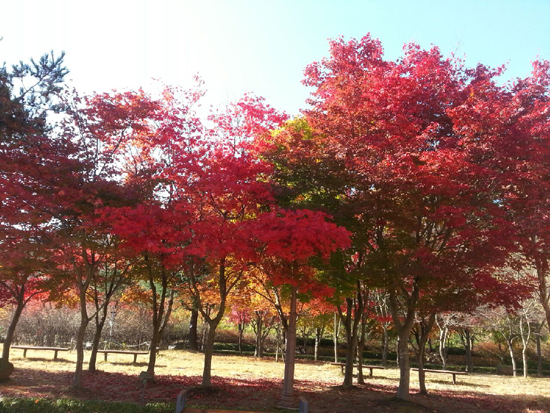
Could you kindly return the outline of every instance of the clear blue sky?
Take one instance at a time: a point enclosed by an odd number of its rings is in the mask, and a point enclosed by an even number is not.
[[[85,91],[151,87],[153,77],[172,85],[188,86],[194,74],[199,73],[207,83],[209,102],[216,103],[236,99],[248,90],[264,97],[274,106],[295,114],[303,106],[309,91],[301,84],[304,66],[327,55],[328,49],[327,39],[339,36],[360,38],[368,32],[381,40],[388,59],[400,57],[403,43],[416,42],[424,47],[439,46],[445,56],[453,52],[465,57],[470,67],[480,62],[492,66],[508,64],[507,78],[529,75],[532,61],[538,57],[550,59],[550,0],[461,0],[417,1],[321,0],[177,0],[172,1],[154,0],[12,0],[1,3],[2,19],[0,26],[0,61],[11,63],[50,51],[67,53],[66,62],[74,85]]]

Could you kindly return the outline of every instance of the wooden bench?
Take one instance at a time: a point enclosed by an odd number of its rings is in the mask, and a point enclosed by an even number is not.
[[[434,373],[451,374],[452,374],[453,380],[453,384],[457,384],[456,377],[456,375],[467,375],[468,373],[469,372],[457,371],[443,370],[427,369],[423,369],[424,372]],[[418,368],[414,368],[411,370],[415,371],[418,371]]]
[[[138,351],[118,350],[98,350],[98,353],[104,353],[104,360],[107,361],[107,357],[109,353],[122,354],[130,354],[134,355],[134,361],[132,362],[136,363],[137,361],[137,356],[140,355],[145,355],[150,353],[147,351]]]
[[[56,347],[52,347],[30,346],[25,346],[13,345],[9,348],[16,349],[21,349],[24,351],[23,354],[24,358],[26,358],[27,350],[39,350],[54,351],[54,360],[57,360],[58,352],[61,351],[69,351],[69,348]]]
[[[385,369],[387,368],[383,366],[373,365],[362,365],[362,368],[368,368],[370,371],[369,377],[373,377],[373,370],[376,369]],[[331,365],[338,366],[342,367],[341,368],[341,372],[344,373],[345,363],[331,363]],[[354,364],[354,367],[358,368],[359,366],[356,364]]]

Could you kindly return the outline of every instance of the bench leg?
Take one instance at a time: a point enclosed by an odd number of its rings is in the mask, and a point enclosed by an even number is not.
[[[452,374],[453,380],[453,384],[457,384],[456,378],[456,374]]]
[[[340,366],[341,368],[341,373],[344,374],[344,367],[346,366],[342,365]]]
[[[137,362],[137,354],[134,354],[134,364],[138,363]]]
[[[368,376],[372,378],[373,376],[373,368],[370,368],[370,376]]]
[[[27,350],[28,349],[24,349],[24,353],[23,354],[24,358],[26,358]]]
[[[54,360],[57,360],[58,352],[57,350],[54,350]]]
[[[107,361],[107,357],[108,353],[106,351],[104,354],[104,361]]]

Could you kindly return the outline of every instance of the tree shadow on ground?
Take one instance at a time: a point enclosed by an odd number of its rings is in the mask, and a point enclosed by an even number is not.
[[[521,412],[541,412],[550,411],[550,398],[538,396],[504,396],[486,395],[466,390],[433,391],[428,397],[413,393],[407,402],[395,398],[396,386],[372,383],[346,388],[308,380],[296,380],[295,385],[296,394],[304,397],[309,401],[310,413],[353,413],[364,411],[375,413],[390,412],[414,413],[433,412],[456,412],[473,413],[500,412],[504,413]],[[201,383],[201,376],[188,376],[164,375],[156,376],[156,381],[144,386],[137,375],[133,375],[98,371],[94,373],[84,372],[82,389],[76,390],[71,388],[72,372],[52,372],[18,368],[10,380],[0,383],[0,393],[5,397],[52,398],[71,398],[112,401],[175,403],[177,395],[182,389],[196,389]],[[275,407],[281,396],[282,390],[282,379],[252,379],[215,377],[211,380],[215,391],[205,392],[195,391],[190,394],[188,405],[214,408],[237,409],[252,411],[276,411]]]

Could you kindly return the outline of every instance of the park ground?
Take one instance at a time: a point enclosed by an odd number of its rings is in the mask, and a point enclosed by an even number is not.
[[[284,364],[271,359],[260,359],[230,355],[215,355],[213,362],[214,388],[209,392],[202,392],[195,389],[200,383],[203,359],[202,354],[176,350],[161,352],[157,361],[156,382],[143,389],[137,375],[146,368],[147,356],[139,356],[137,364],[132,364],[133,356],[109,354],[108,361],[98,360],[98,372],[85,374],[82,391],[74,391],[70,386],[76,353],[60,353],[58,360],[53,360],[53,351],[29,351],[24,359],[22,350],[12,349],[11,360],[16,369],[10,380],[0,384],[0,399],[25,398],[38,401],[44,399],[71,399],[132,402],[137,403],[175,403],[176,396],[183,388],[192,389],[188,404],[192,406],[270,412],[279,412],[275,407],[281,393]],[[418,384],[415,373],[411,373],[411,398],[406,402],[396,400],[395,393],[398,382],[398,371],[395,367],[383,371],[375,370],[375,377],[367,379],[367,384],[348,389],[340,387],[342,376],[339,368],[325,362],[297,361],[295,391],[309,401],[311,413],[384,412],[459,412],[473,413],[490,412],[550,412],[550,378],[529,378],[476,374],[458,377],[458,384],[453,385],[451,375],[427,374],[428,396],[418,395]]]

